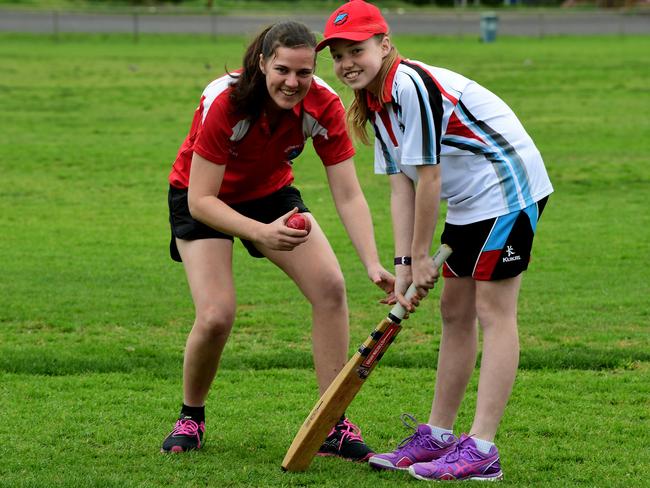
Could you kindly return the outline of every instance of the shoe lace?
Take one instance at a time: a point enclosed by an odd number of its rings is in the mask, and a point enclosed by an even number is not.
[[[454,463],[458,461],[461,457],[471,462],[478,461],[482,459],[472,450],[470,445],[466,443],[473,435],[468,435],[461,438],[455,443],[454,448],[450,452],[445,455],[445,462]]]
[[[339,433],[341,436],[339,442],[339,447],[343,444],[344,440],[355,441],[359,441],[363,442],[360,428],[354,424],[346,417],[340,422],[335,425],[331,430],[328,437],[334,435],[332,434]]]
[[[177,436],[181,435],[194,436],[198,434],[199,426],[194,420],[188,419],[179,419],[176,424],[172,435]]]
[[[406,427],[414,431],[411,435],[402,440],[398,446],[398,450],[413,446],[420,446],[430,450],[437,449],[441,446],[437,444],[431,436],[420,434],[418,430],[418,423],[416,419],[413,415],[404,412],[401,416],[401,420]],[[451,433],[445,433],[440,437],[444,443],[449,443],[456,440],[456,437]]]

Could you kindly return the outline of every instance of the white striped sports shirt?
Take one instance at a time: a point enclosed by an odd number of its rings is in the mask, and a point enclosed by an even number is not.
[[[375,132],[375,172],[379,174],[395,174],[401,172],[417,182],[417,172],[415,166],[441,163],[442,198],[448,200],[447,223],[463,225],[495,217],[525,208],[552,193],[553,189],[539,151],[511,109],[497,96],[472,80],[446,69],[426,65],[418,61],[398,60],[386,81],[385,96],[390,89],[391,102],[383,105],[381,110],[374,113],[373,124]]]

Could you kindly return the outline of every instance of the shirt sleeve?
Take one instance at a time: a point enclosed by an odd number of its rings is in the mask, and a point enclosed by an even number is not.
[[[314,148],[325,166],[333,165],[344,161],[354,156],[355,151],[347,131],[345,109],[340,99],[336,94],[328,92],[318,109],[318,114],[308,111],[303,114],[303,129],[306,135],[312,138]]]
[[[440,127],[442,115],[436,107],[442,105],[436,103],[431,97],[435,98],[436,94],[429,94],[422,80],[417,75],[408,73],[404,75],[400,81],[397,93],[397,102],[400,106],[404,128],[403,142],[400,162],[405,165],[416,165],[437,164],[439,160],[440,135],[437,129]]]
[[[199,107],[201,119],[198,128],[194,146],[194,151],[206,159],[216,164],[225,165],[229,160],[230,138],[232,131],[229,126],[226,111],[223,106],[223,97],[227,98],[227,93],[222,97],[215,98],[211,103],[203,96]]]

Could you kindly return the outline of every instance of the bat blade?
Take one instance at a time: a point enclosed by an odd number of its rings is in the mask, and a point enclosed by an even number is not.
[[[286,471],[302,471],[306,470],[331,429],[335,425],[361,388],[367,378],[401,329],[401,323],[406,311],[401,305],[397,304],[391,310],[387,317],[381,321],[339,373],[305,419],[288,450],[282,463],[282,469]],[[443,244],[433,257],[436,267],[440,266],[451,253],[451,248]],[[416,293],[414,285],[411,285],[405,296],[408,300]]]
[[[282,463],[282,468],[286,471],[303,471],[308,468],[314,456],[325,440],[330,430],[338,421],[361,388],[366,379],[383,352],[383,350],[374,355],[374,360],[370,362],[360,352],[356,352],[336,377],[308,415],[289,448]],[[375,330],[386,329],[396,325],[386,317]],[[399,325],[392,336],[393,340],[399,329]],[[366,346],[367,341],[360,349]]]

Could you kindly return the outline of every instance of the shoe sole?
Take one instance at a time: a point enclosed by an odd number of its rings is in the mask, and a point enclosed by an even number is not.
[[[409,468],[408,470],[411,475],[417,479],[427,481],[479,481],[492,482],[501,481],[503,478],[503,474],[501,471],[495,475],[485,476],[471,476],[463,478],[452,478],[454,477],[442,479],[433,478],[429,478],[419,475],[413,470]]]
[[[185,452],[185,450],[179,446],[173,446],[171,449],[167,450],[161,448],[160,452],[163,453],[167,454],[170,453],[176,453]]]
[[[162,453],[177,453],[193,451],[199,450],[202,447],[200,446],[196,448],[184,449],[180,446],[173,446],[168,450],[161,448],[160,451]]]
[[[374,469],[379,470],[388,470],[403,471],[407,471],[410,466],[402,467],[396,466],[386,460],[380,458],[372,459],[372,457],[368,460],[368,464]]]

